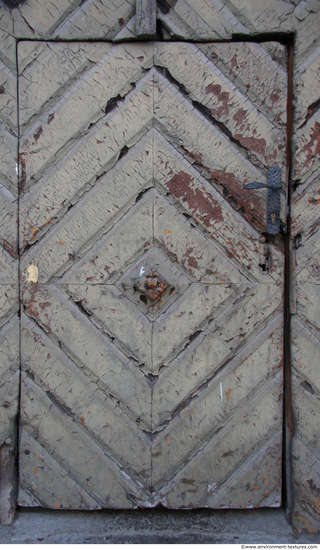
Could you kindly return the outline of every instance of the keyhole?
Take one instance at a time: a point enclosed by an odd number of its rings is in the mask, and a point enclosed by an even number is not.
[[[272,212],[271,217],[272,224],[275,224],[276,220],[276,215],[277,214],[273,213]]]

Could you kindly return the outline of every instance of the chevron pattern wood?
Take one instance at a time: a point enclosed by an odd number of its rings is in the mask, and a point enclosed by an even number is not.
[[[284,168],[285,95],[282,89],[274,113],[263,114],[220,70],[202,46],[183,44],[31,44],[38,53],[31,65],[23,66],[28,43],[19,45],[21,129],[20,147],[22,190],[20,199],[22,256],[21,263],[22,296],[24,312],[21,319],[23,364],[20,505],[59,508],[127,508],[141,506],[200,507],[279,506],[281,492],[283,255],[280,242],[268,242],[261,234],[265,227],[266,193],[256,191],[248,198],[242,186],[249,181],[264,178],[271,161]],[[152,269],[152,285],[164,280],[166,288],[155,302],[148,301],[148,295],[136,289]],[[241,503],[234,490],[237,483],[244,487]],[[45,83],[50,73],[53,88]],[[283,72],[275,75],[275,87]],[[264,146],[249,145],[255,139]]]
[[[319,328],[318,316],[319,298],[319,250],[320,246],[319,233],[319,207],[318,202],[320,169],[318,160],[319,152],[319,130],[320,126],[318,93],[320,61],[320,47],[316,47],[300,66],[297,76],[298,99],[296,114],[296,145],[294,173],[296,191],[293,196],[292,213],[292,237],[295,256],[295,281],[293,301],[293,310],[295,314],[292,328],[293,334],[292,348],[293,354],[293,396],[296,418],[296,432],[293,444],[294,487],[295,495],[294,524],[298,530],[308,529],[312,533],[319,529],[319,500],[318,496],[320,456],[317,444],[319,431],[318,422],[319,413],[317,405],[319,390],[317,367]]]
[[[316,80],[317,50],[320,44],[319,25],[319,2],[280,2],[273,0],[255,3],[232,0],[226,4],[218,0],[213,3],[206,0],[162,0],[158,5],[157,17],[162,26],[165,41],[180,37],[191,40],[232,39],[233,34],[252,35],[267,32],[295,32],[295,75],[296,117],[294,127],[295,146],[301,151],[299,165],[302,175],[294,198],[293,215],[293,243],[303,243],[318,232],[317,189],[318,171],[314,157],[316,153],[316,117],[317,85],[311,84]],[[1,4],[0,29],[0,58],[5,76],[0,85],[4,85],[6,93],[0,96],[2,101],[1,116],[6,111],[3,135],[8,136],[11,146],[6,144],[8,172],[11,192],[14,187],[11,169],[16,164],[16,151],[15,136],[16,114],[8,115],[7,107],[15,96],[16,39],[65,39],[82,40],[99,38],[116,39],[134,38],[135,26],[135,2],[128,0],[113,0],[111,8],[109,0],[87,0],[83,2],[64,0],[43,2],[41,11],[37,0],[29,0],[18,8],[10,10],[5,4]],[[296,438],[294,454],[294,477],[296,481],[296,512],[293,524],[299,529],[318,530],[316,490],[319,464],[313,453],[307,467],[306,450],[300,439]],[[250,48],[257,46],[250,43],[243,52],[240,63],[236,64],[228,52],[216,44],[210,46],[214,53],[220,53],[214,60],[216,67],[238,87],[265,116],[269,112],[259,100],[259,81],[242,81],[238,74],[250,58],[250,64],[255,62],[255,55],[250,56]],[[250,231],[243,246],[243,238],[248,229],[233,216],[233,224],[222,224],[222,235],[228,231],[229,242],[224,249],[235,254],[240,247],[243,259],[250,243],[249,265],[254,266],[250,256],[257,247],[250,240]],[[5,222],[2,226],[3,242],[13,246],[15,241],[12,237],[16,217],[15,192],[12,197],[6,194],[5,200]],[[35,42],[24,44],[23,58],[19,62],[21,72],[36,58],[43,45]],[[273,43],[262,43],[261,48],[266,51],[280,68],[284,66],[283,48]],[[198,211],[195,200],[199,196],[197,191],[182,203],[190,209],[185,211],[200,223],[200,219],[205,222],[205,212]],[[14,293],[10,266],[8,280],[3,282],[3,300],[7,302],[8,289]],[[299,421],[305,413],[297,392],[294,403]],[[11,265],[13,256],[10,251],[4,254],[3,265]],[[261,256],[259,263],[267,265],[263,248],[254,254]],[[259,62],[263,68],[263,73],[267,74],[270,63],[264,64],[260,55]],[[265,105],[269,105],[271,97],[276,97],[272,94],[264,94]],[[318,288],[314,285],[309,303],[313,301]],[[1,419],[6,418],[8,408],[1,408]],[[11,340],[10,350],[18,349],[18,343]],[[3,331],[10,327],[10,314],[4,316],[9,322],[8,326],[3,325]],[[281,109],[276,111],[276,102],[272,111],[281,118]],[[303,374],[302,366],[294,360],[295,367]],[[309,265],[306,269],[310,270],[311,258],[302,255]],[[298,263],[299,272],[305,271],[305,266]],[[316,419],[312,425],[316,434],[318,423]],[[299,305],[299,289],[298,302],[293,304],[293,312]],[[205,189],[204,182],[200,178],[200,188]],[[294,303],[295,286],[293,281],[292,291]],[[298,129],[306,121],[310,125]],[[13,218],[11,214],[10,200],[13,205]],[[268,84],[271,80],[264,78],[264,85]],[[309,346],[303,350],[309,356]],[[241,50],[235,59],[240,60]],[[310,254],[316,250],[313,244]],[[6,311],[15,311],[9,306]],[[203,171],[204,179],[209,176]],[[308,172],[307,180],[303,171]],[[237,237],[242,228],[241,238]],[[221,234],[216,232],[216,240]],[[315,387],[312,379],[309,384]],[[42,86],[47,86],[43,79]],[[16,411],[17,398],[14,405]],[[298,314],[301,322],[303,317]]]
[[[1,156],[0,179],[0,326],[0,404],[1,410],[0,419],[0,453],[1,457],[0,476],[0,521],[4,524],[11,523],[14,515],[15,488],[12,482],[15,472],[15,461],[17,446],[17,427],[19,384],[19,324],[18,313],[19,309],[18,270],[18,210],[17,206],[18,194],[17,180],[18,150],[17,103],[17,79],[14,55],[15,49],[14,37],[3,40],[4,36],[0,29],[0,144]]]

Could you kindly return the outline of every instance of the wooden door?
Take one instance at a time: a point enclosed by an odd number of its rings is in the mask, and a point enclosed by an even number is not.
[[[281,488],[283,312],[283,256],[281,235],[272,238],[266,234],[266,189],[246,190],[243,185],[252,181],[266,182],[270,165],[281,167],[283,188],[282,220],[285,202],[286,49],[277,43],[248,44],[128,43],[19,43],[20,201],[21,282],[23,310],[21,320],[22,371],[19,505],[74,509],[154,507],[160,503],[170,508],[280,506]]]

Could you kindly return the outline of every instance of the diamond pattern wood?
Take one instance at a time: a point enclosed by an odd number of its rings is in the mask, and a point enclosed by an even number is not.
[[[294,129],[296,146],[306,155],[305,144],[309,147],[316,129],[312,121],[307,133],[303,127],[296,135],[296,130],[317,107],[317,85],[313,86],[316,70],[308,71],[308,67],[316,67],[317,49],[320,43],[319,26],[319,3],[314,1],[282,2],[271,0],[255,4],[231,0],[226,4],[217,0],[213,3],[205,0],[163,0],[159,3],[157,17],[161,23],[165,41],[179,36],[191,40],[231,39],[233,34],[252,35],[267,32],[295,32],[295,61],[296,119]],[[109,0],[83,2],[64,0],[44,2],[41,11],[37,0],[29,0],[18,8],[10,10],[5,4],[1,4],[0,29],[0,57],[6,76],[16,74],[16,39],[74,39],[78,40],[101,38],[114,39],[135,37],[135,6],[133,1],[115,0],[110,4]],[[239,74],[243,67],[253,65],[257,58],[264,68],[260,72],[266,75],[272,66],[270,62],[263,64],[263,55],[258,58],[250,52],[251,48],[265,50],[276,63],[277,70],[281,67],[286,68],[282,47],[274,43],[263,43],[259,46],[250,43],[235,58],[217,44],[212,45],[214,53],[220,53],[215,59],[215,64],[257,107],[264,115],[268,115],[268,108],[278,91],[273,94],[264,93],[265,103],[261,105],[260,83],[256,80],[241,79]],[[293,522],[298,529],[318,530],[316,491],[310,492],[310,480],[314,483],[313,487],[319,487],[317,480],[319,465],[314,455],[304,470],[305,453],[298,454],[297,449],[294,454],[294,476],[302,481],[296,491],[297,512]],[[293,242],[299,243],[301,234],[303,241],[308,232],[312,235],[317,231],[318,222],[317,201],[317,171],[310,171],[310,179],[302,181],[295,196],[293,219]],[[251,251],[247,259],[253,269],[255,265],[250,258],[255,248],[249,233],[243,247],[242,244],[247,227],[235,222],[237,218],[233,217],[233,224],[223,224],[223,235],[227,231],[229,243],[225,248],[235,254],[240,248],[242,257],[247,257],[247,249]],[[20,69],[30,64],[42,49],[42,44],[32,42],[24,46],[24,57],[20,61]],[[196,208],[197,192],[188,195],[189,213],[204,221],[204,214]],[[9,169],[15,166],[17,148],[12,138],[12,148],[8,150],[7,158]],[[10,92],[0,96],[7,104],[9,97],[14,99],[16,85],[13,78]],[[4,241],[12,236],[11,222],[2,226]],[[304,414],[297,397],[294,404],[299,415]],[[260,263],[266,266],[266,255],[262,249]],[[276,102],[272,109],[281,118],[281,108],[276,111]],[[315,162],[309,152],[307,164]],[[10,119],[11,127],[16,124],[14,115]],[[4,408],[1,413],[1,418],[5,417],[8,409]],[[292,303],[294,301],[295,287],[293,283],[292,290]],[[264,79],[263,85],[269,85],[270,77]],[[5,210],[9,209],[10,201],[5,200]],[[317,434],[318,421],[314,421],[314,430]],[[241,238],[237,237],[242,226]],[[11,260],[9,255],[3,261]],[[7,91],[10,78],[6,82]],[[16,344],[11,343],[11,351]],[[10,286],[12,281],[10,268]],[[293,303],[293,312],[297,306]],[[301,445],[297,439],[295,445]],[[216,238],[221,236],[216,231]],[[312,298],[316,290],[314,286]]]
[[[20,504],[56,508],[127,508],[140,506],[197,507],[279,506],[281,489],[282,363],[282,328],[283,256],[280,242],[268,242],[261,234],[265,229],[266,195],[256,190],[248,197],[242,187],[249,181],[264,178],[271,161],[284,168],[285,95],[278,97],[276,114],[281,113],[283,123],[259,113],[252,99],[248,99],[197,45],[133,44],[32,44],[38,54],[32,64],[24,65],[28,44],[19,45],[21,116],[21,242],[24,249],[21,261],[21,278],[23,289],[22,343],[23,363],[22,409],[23,433],[20,446]],[[155,305],[136,283],[153,269],[168,286]],[[235,480],[245,487],[240,505],[235,495]],[[49,70],[55,91],[45,84]]]

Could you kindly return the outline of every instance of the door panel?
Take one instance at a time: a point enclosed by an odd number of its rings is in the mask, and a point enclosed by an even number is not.
[[[266,181],[268,167],[276,163],[285,175],[285,75],[261,46],[250,44],[219,44],[155,43],[129,44],[39,43],[33,63],[21,70],[19,81],[21,124],[20,153],[21,187],[20,206],[22,302],[22,409],[20,451],[20,505],[60,508],[128,508],[161,504],[172,508],[279,506],[281,490],[283,256],[280,237],[270,238],[265,233],[267,191],[242,189],[249,181]],[[261,64],[268,75],[268,84],[261,83],[261,94],[255,95]],[[244,75],[221,70],[229,65],[237,72],[242,63]],[[20,43],[19,54],[23,59],[27,43]],[[244,90],[252,80],[251,96]]]

